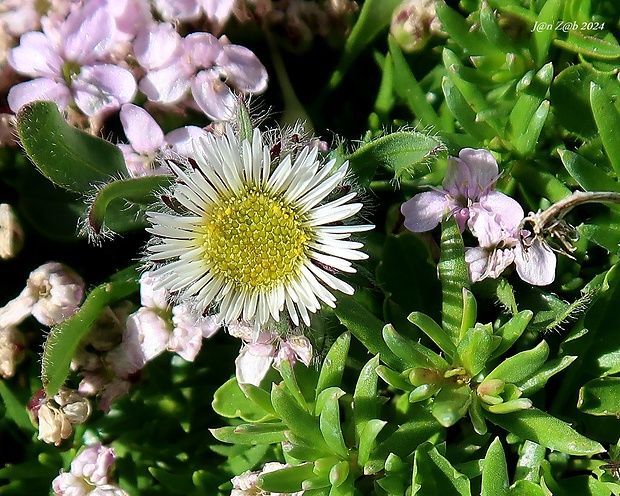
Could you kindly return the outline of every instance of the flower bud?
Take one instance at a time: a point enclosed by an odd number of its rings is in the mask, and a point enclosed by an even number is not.
[[[6,328],[0,328],[0,375],[5,378],[13,377],[16,365],[21,359],[23,355],[24,345],[24,339],[20,331],[16,328],[11,326]]]
[[[395,9],[392,19],[390,30],[399,46],[406,52],[413,52],[422,50],[432,35],[442,33],[441,24],[435,12],[435,6],[436,0],[405,0],[400,6]]]
[[[9,204],[0,204],[0,258],[7,259],[14,257],[22,249],[24,235],[23,231],[12,208]]]

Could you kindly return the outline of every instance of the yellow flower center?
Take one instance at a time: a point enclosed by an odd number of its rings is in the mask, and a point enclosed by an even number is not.
[[[246,290],[266,290],[285,282],[298,273],[306,257],[307,244],[311,237],[309,228],[304,225],[305,218],[278,196],[260,190],[254,187],[249,187],[239,193],[215,205],[209,215],[205,217],[203,240],[204,256],[214,272],[221,274],[225,281],[233,282],[236,286]]]

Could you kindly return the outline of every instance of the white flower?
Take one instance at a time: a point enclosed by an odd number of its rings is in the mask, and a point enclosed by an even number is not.
[[[51,482],[55,495],[74,496],[127,496],[126,492],[117,485],[109,482],[109,470],[115,459],[113,448],[108,448],[100,444],[96,444],[85,449],[71,462],[70,472],[63,472]]]
[[[16,327],[11,326],[4,328],[0,327],[0,375],[4,378],[9,378],[13,376],[15,372],[16,365],[20,360],[23,354],[24,346],[24,339],[19,330]]]
[[[344,225],[343,221],[355,215],[362,207],[362,203],[349,203],[357,194],[352,192],[325,202],[347,175],[347,162],[334,171],[335,160],[323,165],[318,162],[316,148],[304,146],[294,157],[291,152],[272,162],[269,146],[265,146],[259,130],[254,131],[252,141],[239,139],[228,125],[223,136],[210,135],[195,142],[194,170],[183,170],[173,163],[169,164],[178,180],[171,193],[185,210],[185,214],[153,212],[147,213],[156,242],[148,246],[149,260],[160,265],[152,272],[162,280],[161,285],[183,301],[191,299],[198,310],[203,313],[213,304],[219,306],[219,315],[224,323],[232,323],[240,317],[262,326],[271,317],[278,321],[284,308],[297,326],[300,316],[305,323],[310,324],[309,312],[316,312],[320,307],[319,299],[333,308],[336,300],[330,288],[352,295],[354,288],[333,276],[332,271],[356,272],[350,261],[368,258],[359,250],[364,244],[346,240],[352,233],[372,229],[367,225]]]
[[[53,398],[48,398],[44,392],[37,392],[28,407],[33,422],[38,428],[38,439],[42,440],[47,443],[58,445],[72,435],[74,426],[85,422],[91,414],[90,402],[76,391],[63,386]]]
[[[18,324],[30,314],[41,323],[48,326],[53,326],[69,318],[79,307],[84,295],[84,283],[81,277],[67,266],[57,262],[49,262],[34,270],[29,276],[26,287],[19,295],[0,310],[0,328]]]

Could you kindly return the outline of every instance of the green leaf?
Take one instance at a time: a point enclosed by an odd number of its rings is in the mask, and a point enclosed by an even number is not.
[[[532,482],[528,480],[517,480],[513,486],[511,486],[509,494],[511,496],[549,496],[549,493],[544,490],[541,486]]]
[[[546,198],[552,202],[556,202],[569,195],[571,191],[565,184],[552,174],[543,170],[540,166],[532,164],[528,161],[522,160],[513,161],[513,167],[511,170],[511,174],[520,184],[526,191],[531,191],[538,195]]]
[[[282,442],[286,440],[285,432],[287,428],[286,424],[280,422],[276,423],[242,424],[238,426],[229,426],[218,428],[210,429],[211,434],[217,439],[222,442],[234,444],[250,445],[269,444],[273,444]]]
[[[615,172],[617,177],[620,177],[620,140],[617,139],[617,134],[616,130],[620,129],[620,114],[613,101],[605,90],[593,81],[590,86],[590,97],[594,118],[598,129],[608,158]]]
[[[551,377],[568,367],[578,356],[563,356],[563,357],[551,360],[543,365],[540,369],[524,382],[518,384],[519,388],[522,392],[524,396],[528,396],[543,388],[549,379]]]
[[[550,105],[545,99],[553,77],[553,63],[548,63],[543,67],[531,78],[523,78],[520,85],[524,88],[523,92],[518,98],[509,116],[509,123],[512,139],[512,143],[519,154],[525,156],[532,152],[544,123]]]
[[[379,419],[369,419],[363,429],[359,438],[358,459],[358,464],[362,467],[368,462],[371,451],[376,447],[376,438],[387,422]]]
[[[497,348],[493,352],[490,358],[493,359],[499,357],[509,349],[523,333],[533,316],[533,312],[530,310],[523,310],[514,316],[496,331],[495,335],[500,336],[502,340]]]
[[[109,183],[99,189],[89,210],[88,217],[89,227],[98,235],[105,225],[110,228],[108,219],[114,214],[117,224],[119,221],[118,217],[125,216],[127,227],[135,229],[143,226],[136,221],[134,212],[125,210],[127,205],[135,204],[147,206],[153,203],[163,188],[170,185],[173,179],[171,176],[156,175],[143,177],[118,180]],[[117,210],[111,210],[115,204]]]
[[[620,192],[620,184],[606,173],[600,168],[577,153],[563,149],[558,149],[559,156],[567,170],[585,191],[613,191]]]
[[[273,384],[271,394],[272,404],[276,413],[288,427],[293,434],[306,441],[307,444],[318,449],[330,451],[326,444],[319,428],[318,419],[303,409],[288,395],[283,386]]]
[[[338,299],[337,306],[334,311],[340,322],[373,354],[380,354],[381,360],[392,368],[399,369],[403,366],[403,362],[391,351],[382,338],[382,330],[385,324],[362,305],[353,296],[343,296]]]
[[[606,249],[613,254],[618,252],[620,244],[620,212],[615,208],[608,212],[604,212],[596,216],[591,218],[584,224],[578,228],[580,234],[600,246]]]
[[[351,334],[347,332],[340,335],[332,345],[322,364],[316,388],[316,398],[324,390],[332,387],[336,387],[340,386],[348,354],[351,338]]]
[[[387,324],[383,329],[383,337],[389,348],[401,359],[405,366],[402,370],[414,367],[436,369],[447,369],[450,365],[441,356],[415,341],[406,338],[397,333],[391,324]],[[429,319],[434,325],[438,327],[436,323],[431,319],[423,314],[414,313],[409,317],[414,316],[413,324],[420,322],[428,328],[426,319]],[[415,316],[422,317],[416,321]],[[442,333],[443,331],[439,328]]]
[[[442,221],[441,248],[441,254],[438,268],[442,287],[442,328],[452,342],[457,344],[460,332],[463,304],[463,289],[469,289],[470,285],[468,269],[465,261],[463,240],[458,226],[454,217]],[[454,345],[452,345],[452,352],[454,352]],[[450,352],[442,347],[445,352]]]
[[[418,312],[413,312],[408,316],[408,320],[415,325],[427,335],[432,340],[433,340],[446,355],[451,358],[455,356],[456,352],[456,348],[448,333],[443,329],[432,319],[425,314]]]
[[[58,110],[56,104],[52,102],[36,101],[23,106],[17,114],[17,131],[22,145],[27,154],[43,174],[52,182],[74,192],[83,193],[91,192],[97,184],[109,182],[111,178],[127,176],[127,169],[120,149],[108,142],[79,130],[68,124]]]
[[[353,420],[355,428],[355,435],[356,443],[358,443],[367,423],[378,416],[380,408],[382,402],[378,396],[378,377],[375,371],[379,363],[379,357],[377,354],[367,362],[362,369],[359,374],[353,397]]]
[[[345,443],[341,427],[339,402],[338,399],[346,393],[335,386],[322,391],[320,396],[323,396],[321,403],[323,403],[320,413],[319,420],[319,426],[326,444],[330,447],[331,451],[344,458],[348,458],[348,449]]]
[[[313,464],[308,463],[284,468],[276,471],[265,473],[259,476],[257,480],[257,487],[267,492],[280,493],[293,493],[301,490],[303,481],[313,476]]]
[[[394,68],[394,91],[398,96],[406,101],[410,109],[420,121],[423,126],[429,126],[438,130],[443,128],[441,120],[427,99],[425,94],[412,72],[406,60],[393,37],[389,35],[388,42]]]
[[[468,374],[473,377],[481,372],[490,356],[496,342],[493,338],[491,326],[484,326],[479,324],[474,328],[469,329],[459,344],[456,351],[456,362],[464,367]]]
[[[519,437],[532,441],[550,449],[573,455],[592,455],[606,451],[599,443],[583,436],[573,429],[566,423],[547,413],[534,408],[503,414],[493,414],[489,412],[484,412],[487,419]]]
[[[31,421],[25,403],[21,402],[16,394],[12,390],[5,381],[0,379],[0,396],[5,409],[4,417],[14,422],[21,429],[26,432],[31,433],[36,430]]]
[[[405,174],[414,178],[425,176],[429,172],[428,163],[446,149],[443,143],[436,138],[425,134],[413,131],[400,131],[385,135],[363,145],[354,152],[346,157],[351,165],[351,169],[357,176],[361,185],[367,186],[373,178],[378,166],[383,166],[393,171],[396,179],[400,179]]]
[[[613,43],[603,39],[588,35],[579,31],[571,30],[565,40],[559,39],[554,39],[554,44],[563,49],[576,53],[582,54],[595,59],[614,60],[620,58],[620,47],[617,43]]]
[[[42,380],[48,397],[54,396],[65,381],[68,375],[71,361],[80,342],[87,334],[105,307],[138,291],[139,287],[138,280],[139,276],[134,266],[115,274],[110,282],[102,284],[91,291],[78,311],[69,318],[53,328],[49,334],[45,343],[42,361]]]
[[[509,479],[505,454],[500,440],[497,436],[490,445],[484,459],[484,466],[482,474],[482,483],[480,496],[508,496],[509,492]]]
[[[467,385],[458,388],[446,387],[442,388],[435,397],[432,406],[432,414],[443,427],[450,427],[464,417],[472,400],[472,389]]]
[[[518,353],[508,358],[502,362],[485,377],[484,381],[495,379],[500,379],[507,383],[517,383],[526,379],[539,370],[546,360],[549,354],[549,346],[543,339],[535,348]]]
[[[534,29],[532,33],[531,46],[533,56],[537,65],[540,66],[549,55],[549,49],[553,38],[555,34],[553,29],[544,29],[538,30]],[[542,26],[546,25],[555,26],[560,14],[563,0],[549,0],[544,2],[541,10],[538,16],[537,20]]]
[[[152,474],[166,491],[169,494],[173,494],[188,495],[194,488],[193,483],[187,474],[180,474],[172,473],[166,470],[161,469],[157,467],[148,467],[148,471]]]
[[[578,404],[578,408],[585,413],[598,416],[618,416],[620,413],[620,377],[605,377],[595,379],[590,381],[580,388]]]
[[[266,412],[263,408],[254,401],[248,398],[240,388],[237,382],[236,378],[231,378],[216,390],[212,404],[213,409],[217,414],[226,418],[240,418],[246,421],[251,422],[259,421],[265,419],[268,415],[269,411]]]
[[[344,75],[349,68],[362,51],[377,35],[389,25],[394,8],[399,5],[400,0],[369,0],[364,3],[358,18],[347,39],[339,62],[337,68],[332,75],[328,84],[328,89],[333,90],[339,85]]]
[[[415,405],[407,412],[411,419],[415,419],[406,422],[401,425],[372,451],[368,462],[364,467],[364,473],[368,475],[376,474],[385,468],[385,462],[389,454],[393,453],[402,458],[406,458],[422,443],[430,439],[440,433],[443,429],[434,417],[430,414],[426,408],[419,405]]]
[[[291,363],[289,360],[282,360],[279,370],[288,391],[298,404],[299,405],[306,410],[308,410],[308,406],[300,388]]]
[[[383,248],[381,261],[377,267],[376,272],[377,282],[390,299],[407,312],[418,310],[439,317],[441,288],[436,273],[436,265],[430,262],[430,256],[428,248],[418,236],[410,232],[402,232],[396,235],[388,235]]]
[[[416,449],[413,466],[412,490],[411,496],[471,496],[471,491],[469,479],[463,474],[458,472],[446,458],[440,454],[436,448],[430,443],[424,443]]]
[[[477,116],[475,112],[456,86],[448,77],[444,77],[442,81],[442,88],[447,106],[455,118],[466,132],[475,138],[481,143],[485,140],[490,140],[495,136],[495,132],[491,128],[486,122],[477,120]]]

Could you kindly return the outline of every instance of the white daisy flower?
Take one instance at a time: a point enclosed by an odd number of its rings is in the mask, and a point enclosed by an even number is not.
[[[331,290],[353,295],[353,288],[333,275],[334,271],[355,272],[351,262],[368,258],[359,250],[364,244],[346,239],[353,233],[372,229],[372,225],[344,225],[343,221],[355,215],[362,207],[362,203],[349,203],[357,194],[352,192],[326,202],[326,198],[341,184],[347,173],[347,162],[334,171],[335,159],[323,165],[318,161],[316,148],[305,146],[294,157],[289,153],[277,161],[272,161],[269,146],[264,145],[261,133],[254,129],[252,141],[239,139],[229,125],[224,136],[209,135],[194,142],[195,169],[183,170],[174,163],[169,164],[178,180],[172,191],[173,198],[186,210],[186,214],[150,212],[146,215],[152,227],[147,230],[155,236],[157,242],[148,246],[148,259],[156,265],[154,276],[161,278],[160,285],[183,300],[191,299],[201,312],[215,304],[224,323],[231,323],[241,317],[246,321],[254,319],[258,327],[264,325],[270,317],[277,321],[285,309],[296,326],[300,317],[307,324],[311,323],[309,313],[320,309],[320,300],[334,308],[336,299]]]

